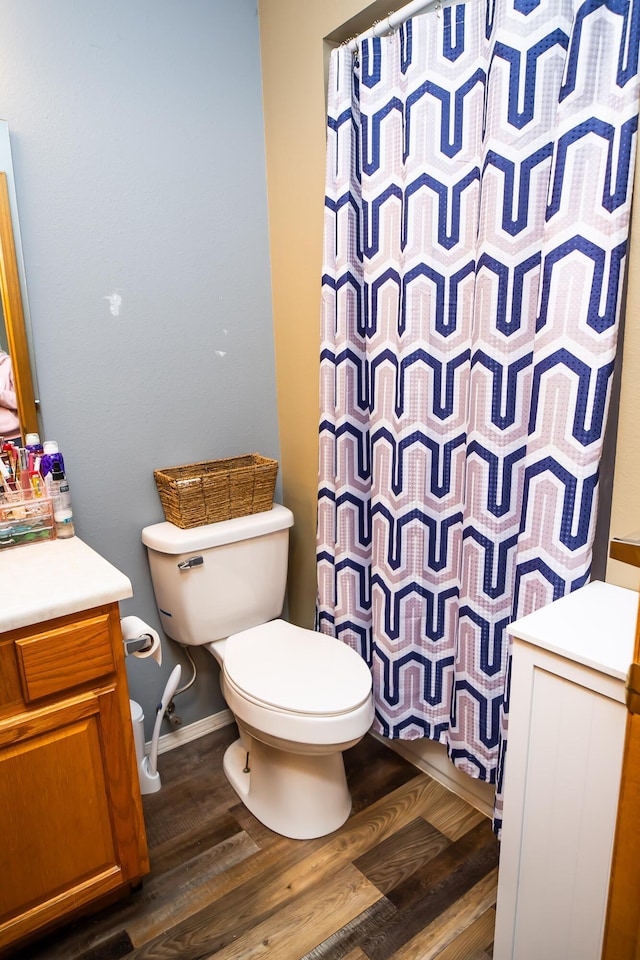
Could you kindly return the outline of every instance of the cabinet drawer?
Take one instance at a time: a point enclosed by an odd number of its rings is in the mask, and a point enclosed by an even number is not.
[[[109,616],[105,613],[16,640],[15,647],[22,683],[25,702],[31,702],[116,672],[109,629]]]

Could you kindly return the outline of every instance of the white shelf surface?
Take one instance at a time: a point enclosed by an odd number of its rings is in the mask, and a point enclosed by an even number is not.
[[[616,678],[625,680],[633,652],[639,596],[636,591],[599,581],[593,581],[582,588],[509,625],[508,633],[514,637]]]

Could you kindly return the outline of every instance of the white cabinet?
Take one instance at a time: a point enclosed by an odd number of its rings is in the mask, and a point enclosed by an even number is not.
[[[637,592],[595,581],[580,590],[511,625],[513,661],[494,953],[494,960],[600,960],[625,731],[624,680],[632,656],[638,601]]]

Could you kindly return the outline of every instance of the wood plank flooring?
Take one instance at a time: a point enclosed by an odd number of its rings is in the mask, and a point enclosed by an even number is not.
[[[498,848],[489,820],[369,735],[344,755],[353,801],[353,812],[344,827],[326,837],[308,841],[291,841],[268,830],[241,805],[222,773],[222,753],[236,735],[232,725],[160,756],[161,792],[143,798],[151,869],[140,890],[95,915],[81,919],[16,952],[15,960],[253,960],[487,960],[492,957],[497,874]]]

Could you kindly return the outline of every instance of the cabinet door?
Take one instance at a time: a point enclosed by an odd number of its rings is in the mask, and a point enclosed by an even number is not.
[[[505,774],[505,795],[493,960],[600,960],[625,723],[622,681],[514,637],[509,726],[508,757]]]
[[[135,828],[126,821],[131,807],[129,778],[123,764],[121,719],[115,686],[108,686],[0,722],[0,809],[2,841],[0,845],[0,948],[120,886],[141,871],[133,853]]]

